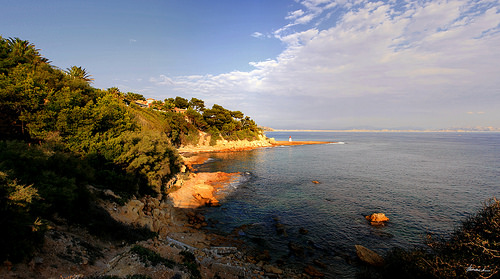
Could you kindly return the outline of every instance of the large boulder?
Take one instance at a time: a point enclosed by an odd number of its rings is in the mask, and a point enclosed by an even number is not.
[[[384,221],[385,222],[389,221],[389,218],[384,215],[386,214],[382,213],[374,213],[370,215],[365,217],[370,223],[372,225],[377,226],[381,226],[385,225]]]
[[[359,259],[364,262],[370,265],[378,267],[382,266],[385,264],[384,260],[380,255],[373,251],[361,245],[355,245],[356,253]]]

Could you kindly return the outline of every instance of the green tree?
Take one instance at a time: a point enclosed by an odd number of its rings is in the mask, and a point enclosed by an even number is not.
[[[196,127],[200,130],[202,130],[202,131],[206,129],[208,125],[204,118],[202,114],[192,108],[190,108],[186,111],[186,115],[190,122]]]
[[[68,67],[66,73],[70,76],[76,79],[80,79],[88,83],[92,82],[94,80],[85,68],[80,67],[76,66],[73,66],[69,68]]]
[[[245,116],[244,115],[241,111],[233,111],[232,110],[231,115],[234,118],[241,119]]]
[[[47,59],[42,57],[39,52],[39,49],[36,49],[34,44],[28,42],[28,41],[17,38],[10,38],[7,40],[8,52],[7,61],[6,61],[8,65],[12,66],[20,64],[29,63],[37,64],[42,63],[48,63]]]
[[[175,102],[176,101],[172,98],[168,98],[164,100],[164,105],[163,109],[167,111],[171,111],[176,107]]]
[[[210,126],[216,127],[218,130],[222,130],[224,124],[230,123],[233,120],[231,116],[231,112],[228,110],[219,105],[215,104],[214,104],[211,109],[208,109],[203,112],[203,116],[205,120],[208,124]]]
[[[130,100],[128,101],[133,101],[140,100],[144,101],[146,100],[144,96],[141,94],[131,92],[127,92],[125,95],[125,99]]]
[[[174,101],[175,107],[182,109],[187,109],[189,105],[189,101],[187,99],[177,96]]]
[[[204,101],[193,97],[189,102],[188,106],[198,112],[203,112],[205,110],[205,106]]]
[[[161,133],[153,131],[143,131],[139,133],[135,132],[125,132],[121,136],[109,141],[106,146],[106,150],[111,150],[112,153],[108,152],[109,159],[113,159],[115,163],[123,166],[128,171],[134,173],[139,173],[147,177],[152,189],[157,193],[161,193],[162,187],[180,170],[180,159],[175,149],[171,146],[167,137]]]
[[[111,95],[116,98],[125,98],[124,94],[121,92],[120,91],[118,87],[111,87],[106,90],[106,94],[107,93]]]

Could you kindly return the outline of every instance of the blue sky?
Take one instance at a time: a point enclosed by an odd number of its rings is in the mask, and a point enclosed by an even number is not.
[[[43,1],[3,0],[0,21],[0,36],[17,37],[33,42],[54,65],[63,69],[75,65],[85,67],[95,79],[93,86],[100,88],[119,87],[122,92],[134,92],[160,100],[176,96],[201,98],[210,106],[215,103],[232,110],[239,110],[250,116],[261,125],[282,129],[412,128],[433,129],[460,127],[500,127],[500,1],[421,1],[299,0],[195,1],[191,0],[153,1],[124,0],[120,1]]]

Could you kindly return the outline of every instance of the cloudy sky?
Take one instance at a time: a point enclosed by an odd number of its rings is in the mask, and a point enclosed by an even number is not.
[[[210,106],[215,103],[232,110],[239,110],[256,120],[258,124],[280,129],[415,128],[441,128],[487,126],[500,127],[500,1],[438,1],[288,0],[164,0],[78,1],[74,0],[46,1],[3,0],[0,21],[0,36],[17,37],[33,42],[55,66],[64,69],[74,65],[86,67],[95,80],[93,86],[100,88],[119,87],[122,92],[134,92],[157,99],[179,96],[189,99],[193,97],[202,99]]]

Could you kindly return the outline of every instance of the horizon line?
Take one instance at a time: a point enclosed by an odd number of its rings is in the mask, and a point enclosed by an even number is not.
[[[276,129],[266,130],[263,132],[394,132],[392,133],[401,132],[426,133],[433,132],[445,132],[454,133],[452,132],[458,133],[465,132],[469,133],[474,132],[500,132],[500,128],[495,128],[492,130],[481,130],[465,129],[427,129],[423,130],[411,129]]]

